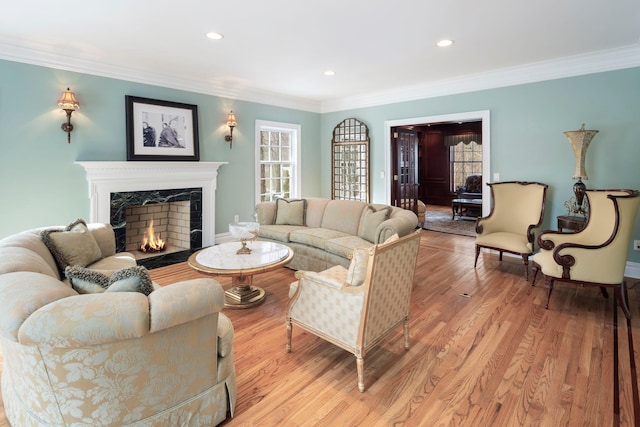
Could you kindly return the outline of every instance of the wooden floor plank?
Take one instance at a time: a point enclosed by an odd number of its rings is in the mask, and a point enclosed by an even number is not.
[[[604,299],[598,289],[565,284],[556,284],[549,310],[544,309],[546,291],[540,277],[534,287],[524,280],[521,259],[507,256],[500,262],[496,254],[483,251],[474,270],[474,238],[423,230],[410,311],[410,350],[404,351],[401,327],[381,342],[365,359],[365,393],[358,392],[355,356],[294,327],[293,350],[287,354],[284,315],[288,298],[288,284],[295,280],[292,271],[285,268],[256,276],[253,283],[267,291],[265,304],[247,310],[225,310],[235,328],[234,354],[238,380],[238,399],[235,417],[223,423],[230,426],[358,426],[472,426],[559,425],[610,426],[613,419],[613,298]],[[631,426],[634,422],[632,385],[637,379],[631,375],[626,324],[622,311],[617,308],[620,363],[621,426]],[[152,278],[161,285],[206,276],[193,270],[184,263],[152,270]],[[640,295],[636,281],[630,280],[630,295],[632,315],[631,330],[636,352],[640,342]],[[0,405],[0,427],[9,426]],[[216,278],[226,288],[232,284],[228,278]]]

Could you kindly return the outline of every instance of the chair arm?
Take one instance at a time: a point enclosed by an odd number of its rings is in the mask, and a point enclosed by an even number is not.
[[[341,289],[349,285],[344,281],[339,279],[334,276],[323,274],[323,272],[319,272],[307,271],[300,270],[295,272],[295,277],[301,281],[307,281],[316,283],[323,286],[327,286],[331,288],[337,289]]]

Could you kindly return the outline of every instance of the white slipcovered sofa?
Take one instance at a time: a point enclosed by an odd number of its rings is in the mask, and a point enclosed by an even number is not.
[[[121,289],[136,278],[126,277],[102,293],[81,294],[61,274],[61,266],[41,237],[42,229],[34,229],[0,239],[0,344],[2,352],[2,397],[7,418],[12,426],[208,426],[217,424],[233,413],[236,397],[235,370],[233,360],[233,328],[228,318],[219,312],[224,305],[224,292],[214,279],[196,279],[150,289],[149,294]],[[116,253],[113,229],[107,224],[85,224],[86,228],[71,228],[68,232],[90,233],[80,237],[91,244],[76,243],[79,236],[69,234],[70,249],[66,254],[82,265],[84,254],[73,250],[79,248],[100,257],[85,267],[105,272],[127,268],[135,272],[135,259],[129,253]],[[64,242],[63,234],[56,234],[57,243]]]
[[[333,200],[321,198],[308,198],[304,199],[278,199],[273,202],[264,202],[256,204],[256,220],[260,225],[258,239],[283,243],[294,250],[294,257],[287,267],[295,270],[322,271],[336,265],[348,268],[350,263],[350,256],[355,248],[366,248],[384,242],[395,233],[402,237],[414,231],[418,223],[418,218],[414,212],[397,207],[380,204],[368,204],[360,201],[340,200]]]

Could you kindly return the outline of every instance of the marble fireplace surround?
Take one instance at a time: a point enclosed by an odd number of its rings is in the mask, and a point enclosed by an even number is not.
[[[88,185],[90,204],[90,222],[110,223],[111,215],[111,194],[127,192],[202,188],[202,247],[214,245],[215,241],[215,193],[217,185],[218,167],[228,163],[224,162],[161,162],[143,162],[79,161],[75,163],[85,168]]]

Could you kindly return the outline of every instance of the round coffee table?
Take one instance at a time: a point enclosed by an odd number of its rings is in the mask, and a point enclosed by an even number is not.
[[[225,292],[225,308],[239,309],[252,307],[261,304],[266,296],[264,289],[252,285],[253,275],[270,271],[285,265],[290,262],[293,256],[293,251],[287,246],[273,242],[257,241],[247,242],[247,246],[252,252],[248,254],[239,254],[235,253],[243,246],[240,242],[234,242],[224,243],[203,249],[191,255],[188,260],[189,266],[198,271],[209,274],[231,277],[233,287]]]

